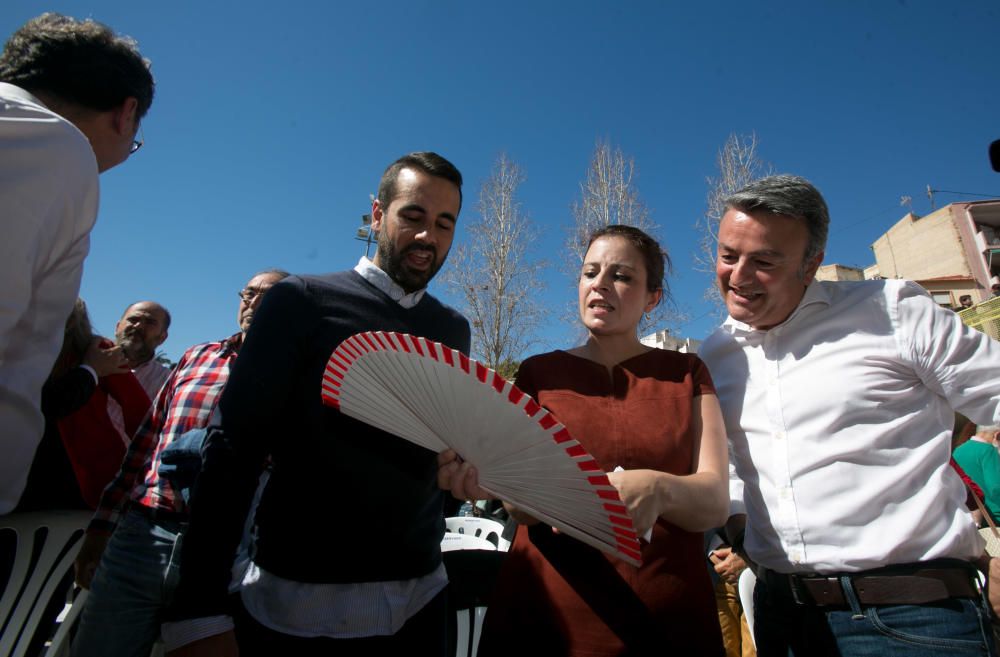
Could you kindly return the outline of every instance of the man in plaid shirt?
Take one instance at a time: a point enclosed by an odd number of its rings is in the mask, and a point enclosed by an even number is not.
[[[263,294],[288,273],[277,269],[257,273],[239,293],[238,333],[224,340],[197,345],[187,350],[157,396],[152,411],[131,441],[119,474],[105,489],[75,563],[77,584],[91,590],[73,647],[73,657],[88,655],[148,655],[159,634],[162,610],[169,601],[177,578],[178,547],[187,521],[187,508],[182,493],[170,479],[163,476],[164,453],[186,435],[197,438],[195,431],[206,428]]]

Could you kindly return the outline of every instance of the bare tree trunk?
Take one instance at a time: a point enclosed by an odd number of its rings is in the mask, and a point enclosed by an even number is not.
[[[569,229],[566,244],[567,253],[566,270],[574,284],[578,280],[589,237],[595,230],[614,224],[630,225],[640,229],[657,239],[657,226],[652,220],[650,210],[641,199],[634,180],[638,176],[634,158],[627,156],[617,147],[613,147],[606,141],[598,140],[584,181],[580,185],[581,197],[572,204],[573,224]],[[665,293],[663,302],[640,322],[640,334],[677,319],[674,306]],[[570,321],[578,321],[575,299],[571,310],[566,313]]]
[[[696,224],[701,236],[699,240],[699,247],[694,256],[696,270],[713,274],[713,283],[706,291],[705,297],[714,301],[721,309],[723,302],[714,283],[714,278],[719,226],[725,210],[724,199],[754,180],[771,174],[773,169],[771,165],[762,161],[758,155],[759,142],[756,133],[752,132],[748,135],[730,134],[723,146],[718,152],[716,161],[718,177],[706,177],[708,190],[706,198],[706,211]]]
[[[525,177],[518,166],[501,153],[490,176],[482,185],[477,206],[479,217],[468,225],[465,243],[454,248],[450,265],[442,278],[463,298],[462,309],[472,325],[473,355],[482,362],[508,378],[512,378],[523,352],[536,341],[535,331],[544,315],[545,310],[537,294],[544,288],[539,276],[546,264],[528,258],[527,247],[534,242],[536,235],[530,220],[521,210],[515,194]]]

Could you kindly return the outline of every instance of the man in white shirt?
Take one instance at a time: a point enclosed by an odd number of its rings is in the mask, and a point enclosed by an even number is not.
[[[711,369],[731,444],[732,543],[756,563],[755,634],[760,655],[904,654],[994,654],[988,619],[988,605],[977,587],[973,562],[983,556],[983,544],[963,503],[966,494],[959,476],[948,466],[954,410],[986,425],[1000,419],[1000,344],[964,326],[954,313],[939,308],[921,288],[908,281],[817,282],[812,279],[823,258],[829,220],[823,196],[806,180],[792,176],[773,176],[754,182],[728,198],[719,231],[717,277],[730,317],[704,343],[699,354]],[[738,528],[746,513],[745,542]]]
[[[115,35],[108,27],[92,21],[79,21],[56,14],[44,14],[26,23],[10,37],[0,57],[0,204],[4,218],[4,235],[0,243],[0,278],[4,283],[0,296],[0,425],[3,429],[3,458],[0,462],[0,514],[8,513],[18,504],[43,427],[39,393],[62,344],[63,328],[79,291],[83,261],[89,249],[89,233],[95,221],[99,195],[98,174],[121,163],[142,144],[135,139],[141,120],[151,105],[154,85],[148,66],[132,40]]]

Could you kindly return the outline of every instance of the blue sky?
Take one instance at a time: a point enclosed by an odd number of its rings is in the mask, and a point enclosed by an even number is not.
[[[128,302],[151,297],[171,309],[175,321],[164,349],[174,359],[190,345],[236,332],[237,292],[254,271],[274,265],[305,274],[351,268],[365,248],[352,237],[385,165],[410,150],[436,150],[456,163],[466,176],[466,198],[471,202],[500,152],[506,152],[528,175],[519,200],[543,233],[534,253],[555,263],[563,257],[564,229],[596,139],[606,139],[636,159],[639,188],[675,261],[674,295],[691,320],[679,329],[686,337],[703,338],[717,321],[703,295],[710,278],[693,269],[696,230],[717,151],[730,133],[758,133],[762,156],[778,170],[807,176],[821,189],[831,207],[832,223],[826,261],[863,267],[873,262],[869,244],[904,214],[899,197],[908,194],[918,215],[930,210],[925,188],[1000,195],[1000,175],[989,170],[987,146],[1000,136],[1000,91],[995,44],[1000,8],[994,1],[930,2],[562,2],[243,2],[239,3],[4,0],[0,20],[3,39],[30,17],[48,10],[99,20],[138,40],[157,80],[157,96],[144,124],[146,146],[128,162],[102,176],[101,209],[81,287],[97,329],[107,334]],[[559,326],[560,309],[574,292],[554,266],[546,290],[530,290],[555,308],[539,349],[569,346],[571,328]],[[976,197],[939,193],[938,204]],[[470,220],[476,209],[468,202],[459,223]]]

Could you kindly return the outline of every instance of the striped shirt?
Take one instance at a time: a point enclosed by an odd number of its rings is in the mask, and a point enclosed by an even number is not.
[[[173,440],[188,431],[206,426],[218,401],[242,342],[242,332],[224,340],[193,346],[185,352],[156,397],[151,413],[139,428],[129,446],[119,473],[105,489],[88,530],[109,533],[113,531],[128,501],[151,508],[187,514],[183,500],[177,495],[168,481],[157,476],[161,453]]]

